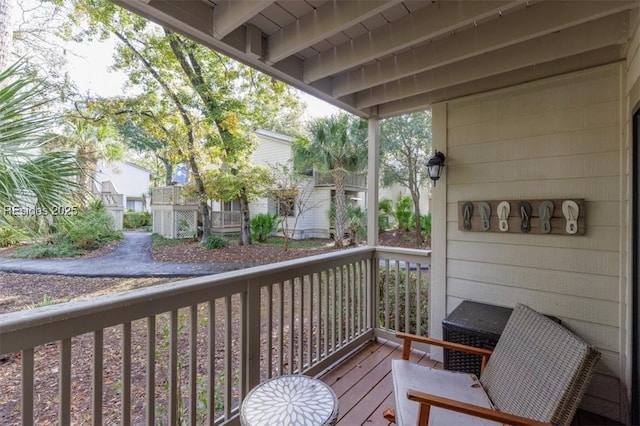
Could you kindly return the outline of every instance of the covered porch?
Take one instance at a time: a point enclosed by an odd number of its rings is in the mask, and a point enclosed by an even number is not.
[[[23,389],[19,403],[24,425],[32,423],[34,412],[34,369],[40,344],[59,341],[60,366],[53,383],[59,383],[59,423],[66,424],[73,418],[71,385],[74,336],[88,334],[92,356],[83,356],[94,372],[94,424],[101,424],[105,369],[117,368],[122,411],[114,420],[127,425],[133,420],[155,423],[157,406],[164,407],[169,424],[176,424],[180,415],[197,424],[201,388],[205,390],[205,417],[211,423],[235,423],[240,401],[260,380],[294,371],[317,375],[374,338],[391,339],[394,330],[413,328],[433,337],[442,337],[441,320],[465,299],[510,306],[520,301],[557,318],[603,353],[598,372],[584,400],[585,409],[626,424],[640,423],[640,325],[638,186],[640,171],[640,1],[437,1],[113,0],[120,5],[368,120],[368,248],[165,285],[116,297],[3,316],[0,323],[0,352],[20,352]],[[446,155],[445,173],[432,192],[432,252],[406,252],[377,247],[378,138],[381,119],[430,107],[433,117],[433,147]],[[518,214],[514,212],[510,232],[484,232],[460,227],[460,202],[539,201],[551,199],[584,199],[584,235],[563,235],[520,232]],[[118,327],[122,342],[121,361],[117,366],[103,366],[101,340],[109,327]],[[399,292],[399,279],[423,268],[416,265],[430,265],[428,293]],[[428,300],[427,313],[399,318],[390,309],[392,299],[407,310]],[[156,348],[160,343],[168,358],[166,382],[156,383]],[[130,366],[138,352],[149,373],[145,378],[132,377]],[[186,364],[178,354],[180,327],[187,334]],[[131,396],[136,385],[146,395],[140,412]],[[189,325],[202,322],[211,331],[190,331]],[[425,348],[432,360],[442,361],[442,352]],[[156,326],[156,316],[162,314],[166,321]]]

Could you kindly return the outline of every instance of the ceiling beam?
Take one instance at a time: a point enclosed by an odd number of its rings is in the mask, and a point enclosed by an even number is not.
[[[603,17],[638,5],[637,1],[607,2],[583,2],[580,7],[576,7],[574,2],[539,2],[538,3],[491,21],[463,31],[451,36],[418,46],[406,52],[390,56],[376,62],[336,76],[333,81],[334,86],[333,95],[339,97],[431,69],[510,45],[515,44],[578,24],[586,22],[595,17]]]
[[[386,55],[394,51],[443,35],[511,8],[522,7],[524,3],[520,0],[486,1],[461,1],[444,1],[432,4],[404,17],[358,37],[308,59],[304,65],[304,82],[308,83],[354,67]]]
[[[502,89],[508,87],[558,75],[564,74],[615,62],[619,57],[619,49],[616,45],[608,47],[547,63],[501,74],[483,79],[414,96],[397,101],[390,102],[377,107],[381,119],[427,109],[434,103],[451,100],[489,91]]]
[[[355,0],[353,1],[330,1],[323,4],[312,12],[304,16],[270,36],[268,40],[268,51],[266,62],[271,65],[305,48],[312,45],[377,14],[401,2],[403,0]]]
[[[552,61],[609,46],[622,44],[628,39],[628,13],[624,12],[615,15],[547,35],[499,50],[483,54],[435,69],[424,72],[357,93],[356,107],[364,108],[389,102],[418,94],[453,86],[502,73]]]
[[[276,0],[221,0],[214,9],[213,22],[213,36],[219,39],[222,38],[230,33],[235,29],[243,25],[251,18],[259,13]]]

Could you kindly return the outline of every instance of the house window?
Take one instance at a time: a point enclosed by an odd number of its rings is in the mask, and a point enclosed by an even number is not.
[[[239,200],[231,200],[233,201],[228,201],[223,203],[222,210],[227,212],[236,211],[240,211],[240,205]]]
[[[141,200],[135,200],[127,199],[126,206],[126,210],[130,210],[136,212],[140,212],[144,210],[143,204]]]
[[[295,217],[295,199],[278,197],[274,199],[270,199],[268,203],[268,210],[270,214],[277,214],[282,217],[286,216],[291,217]]]

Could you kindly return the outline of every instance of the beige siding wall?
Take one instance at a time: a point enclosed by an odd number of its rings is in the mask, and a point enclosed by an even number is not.
[[[464,299],[509,306],[524,302],[541,312],[559,317],[563,323],[602,351],[604,360],[583,404],[586,408],[614,419],[620,419],[621,390],[618,379],[626,369],[621,363],[621,250],[624,215],[622,163],[628,155],[621,144],[621,95],[623,64],[614,64],[434,106],[434,126],[446,142],[436,140],[436,148],[441,149],[443,144],[447,154],[446,194],[440,193],[433,197],[446,197],[446,221],[437,221],[445,230],[446,260],[434,262],[434,274],[446,277],[446,289],[440,297],[448,314]],[[576,236],[458,231],[458,201],[582,198],[583,197],[586,201],[586,235]]]
[[[624,82],[623,93],[624,98],[622,106],[623,126],[622,148],[623,152],[622,161],[621,196],[623,204],[621,215],[621,221],[623,225],[621,229],[622,242],[621,247],[622,280],[621,299],[623,303],[621,309],[621,340],[623,347],[620,356],[620,363],[625,366],[624,383],[631,383],[632,363],[634,362],[631,356],[631,336],[633,324],[632,287],[632,262],[631,251],[632,243],[631,239],[632,195],[638,196],[639,190],[632,188],[632,152],[639,146],[632,146],[632,126],[631,119],[633,115],[640,107],[640,10],[636,9],[630,15],[632,32],[626,53],[626,61],[622,76]],[[627,400],[631,399],[631,386],[623,388],[623,395],[626,391]]]

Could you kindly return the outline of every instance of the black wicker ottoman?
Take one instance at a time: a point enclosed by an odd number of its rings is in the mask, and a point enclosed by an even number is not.
[[[442,321],[443,340],[476,347],[490,349],[494,348],[511,314],[513,309],[470,301],[464,301]],[[444,349],[444,368],[448,370],[461,371],[474,374],[480,378],[481,357],[463,352]]]

